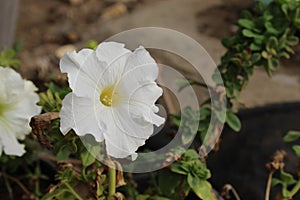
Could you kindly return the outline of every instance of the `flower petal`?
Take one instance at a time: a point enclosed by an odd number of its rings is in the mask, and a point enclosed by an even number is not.
[[[25,135],[29,133],[31,129],[29,123],[31,117],[40,113],[41,108],[35,104],[40,100],[38,96],[35,92],[37,89],[31,81],[23,80],[21,76],[17,72],[10,68],[4,68],[0,67],[0,106],[2,107],[0,115],[0,132],[1,152],[2,148],[6,154],[10,155],[14,155],[21,156],[25,152],[24,145],[20,144],[17,139],[25,139]]]
[[[93,135],[98,142],[103,141],[104,137],[103,136],[103,132],[101,122],[98,123],[95,116],[98,108],[94,106],[94,102],[91,99],[82,97],[78,97],[74,94],[70,92],[64,99],[62,103],[62,108],[60,114],[61,122],[60,129],[63,134],[67,134],[73,128],[77,135],[81,136],[85,135],[89,133]]]
[[[127,104],[131,106],[130,112],[136,119],[140,118],[147,122],[154,123],[157,127],[164,123],[164,118],[160,117],[154,113],[158,112],[158,107],[155,106],[155,103],[162,94],[162,89],[154,82],[147,81],[143,83],[139,83],[140,81],[133,74],[133,76],[128,73],[127,75],[123,76],[121,81],[117,84],[116,92],[122,94],[122,104]]]
[[[79,69],[80,70],[82,70],[82,65],[88,56],[90,54],[94,51],[90,49],[83,49],[77,53],[75,51],[66,53],[62,58],[60,61],[60,68],[62,73],[67,73],[68,77],[68,80],[71,88],[74,86]]]
[[[149,105],[141,104],[132,104],[131,107],[131,114],[135,120],[142,120],[149,123],[154,124],[158,127],[165,123],[165,118],[162,117],[156,114],[155,113],[153,107],[147,106]],[[156,110],[157,109],[159,108],[155,106]]]
[[[3,151],[4,149],[5,154],[10,155],[22,156],[25,152],[25,148],[24,150],[25,145],[19,143],[16,138],[15,135],[14,130],[7,126],[3,126],[3,124],[1,124],[0,129],[1,134],[0,136],[0,140],[3,146]]]
[[[133,114],[133,109],[136,109],[131,106],[131,105],[127,104],[123,104],[112,110],[113,120],[115,126],[119,129],[125,134],[131,137],[147,140],[153,133],[153,124],[141,119],[142,118]]]
[[[27,134],[31,131],[31,127],[29,125],[30,119],[35,115],[39,114],[41,111],[41,107],[36,105],[37,102],[38,104],[39,99],[38,95],[35,92],[37,89],[32,82],[28,81],[24,81],[24,91],[23,91],[18,95],[21,97],[17,98],[17,101],[13,105],[9,105],[7,106],[12,108],[7,110],[3,113],[3,117],[7,120],[6,121],[11,124],[12,127],[14,127],[14,131],[16,138],[20,139],[24,139]]]
[[[121,80],[117,84],[116,89],[118,90],[117,92],[121,93],[125,99],[130,97],[132,99],[132,95],[136,92],[136,97],[140,98],[144,101],[149,102],[146,104],[154,104],[154,103],[162,93],[162,89],[158,87],[155,81],[158,75],[158,67],[154,60],[150,55],[143,47],[139,47],[139,48],[135,50],[133,54],[128,58],[125,71],[122,76]],[[150,94],[152,97],[150,99],[148,95],[144,96],[145,92]]]
[[[136,153],[135,153],[139,147],[145,144],[145,139],[143,138],[139,138],[130,136],[125,130],[124,132],[124,127],[121,127],[116,124],[113,114],[108,109],[108,111],[104,113],[106,121],[106,130],[104,131],[104,135],[107,153],[112,156],[116,158],[124,158],[128,156],[133,156],[133,158],[136,157]],[[153,126],[148,126],[147,130],[143,130],[146,131],[149,136],[152,134],[153,130]],[[137,129],[141,128],[133,124],[130,125],[133,125],[132,129],[134,129],[139,130]],[[126,122],[123,118],[123,122],[126,123]]]
[[[127,60],[132,54],[132,52],[124,47],[125,45],[120,43],[112,42],[105,42],[100,44],[96,50],[96,54],[99,60],[105,62],[106,62],[107,65],[103,73],[99,76],[101,84],[104,87],[116,84],[121,78],[123,73],[124,73],[126,62],[127,64]]]
[[[95,52],[92,52],[92,53],[88,55],[86,60],[83,62],[81,67],[74,76],[73,79],[74,82],[73,85],[69,79],[70,86],[73,91],[76,95],[76,96],[93,98],[95,96],[95,92],[98,96],[100,91],[98,84],[101,79],[101,76],[104,72],[106,68],[106,63],[102,62],[100,62],[96,56]]]
[[[0,99],[1,103],[7,104],[11,104],[18,100],[21,93],[22,94],[24,90],[24,82],[21,76],[17,72],[10,68],[6,68],[0,67],[0,79],[1,83],[0,90],[1,94],[0,95]]]
[[[140,46],[128,57],[127,62],[125,68],[125,73],[129,73],[132,77],[136,78],[140,83],[142,83],[146,81],[154,81],[157,79],[158,75],[158,68],[157,64],[146,49],[142,46]]]
[[[107,154],[115,158],[125,158],[129,156],[131,156],[133,161],[134,160],[137,158],[137,153],[135,152],[137,149],[134,151],[127,151],[122,148],[127,147],[130,145],[127,143],[128,139],[126,138],[127,139],[125,143],[122,143],[120,144],[124,146],[117,146],[118,144],[114,141],[111,142],[111,140],[105,140],[105,142]],[[134,145],[138,147],[143,145],[145,143],[143,142],[143,143]],[[137,141],[135,140],[134,140],[135,142]]]
[[[96,54],[99,60],[107,63],[107,65],[111,65],[110,64],[115,62],[121,58],[125,56],[124,55],[133,53],[131,51],[125,48],[124,49],[125,44],[114,42],[104,42],[100,44],[99,45],[96,50]]]

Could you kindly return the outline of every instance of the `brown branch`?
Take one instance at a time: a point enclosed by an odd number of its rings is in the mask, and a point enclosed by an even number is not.
[[[270,171],[269,176],[268,174],[267,188],[266,186],[265,200],[269,200],[270,196],[271,184],[273,175],[275,171]]]
[[[45,159],[45,160],[49,160],[49,161],[57,163],[57,160],[55,156],[49,154],[43,153],[37,153],[38,158]],[[82,162],[79,160],[70,158],[65,161],[63,162],[70,163],[76,165],[82,165]]]
[[[285,165],[284,161],[284,157],[288,154],[283,150],[277,150],[271,158],[271,161],[266,164],[266,168],[270,171],[268,178],[266,190],[265,196],[265,200],[269,200],[270,196],[271,184],[273,175],[275,172],[283,169]]]
[[[230,193],[231,191],[234,196],[236,200],[241,200],[237,192],[233,186],[229,184],[227,184],[223,186],[223,189],[221,195],[228,199],[230,199]]]
[[[5,173],[1,172],[0,171],[0,175],[1,175],[16,183],[23,191],[25,193],[28,195],[33,194],[23,185],[25,184],[23,184],[16,178]]]

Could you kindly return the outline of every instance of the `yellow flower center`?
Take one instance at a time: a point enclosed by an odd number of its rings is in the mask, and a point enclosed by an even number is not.
[[[115,104],[117,100],[117,98],[115,92],[115,88],[112,84],[112,86],[107,86],[109,87],[104,88],[100,95],[100,102],[106,106],[110,107],[111,106],[115,105]]]
[[[0,116],[3,114],[6,109],[5,105],[4,105],[0,103]]]

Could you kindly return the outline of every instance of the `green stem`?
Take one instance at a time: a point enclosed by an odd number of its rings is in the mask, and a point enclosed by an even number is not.
[[[64,182],[64,184],[75,197],[79,200],[83,200],[81,196],[79,196],[77,192],[66,182]]]
[[[2,175],[6,186],[7,190],[9,194],[9,197],[11,200],[14,199],[13,194],[13,192],[10,184],[6,175],[6,174],[3,173]]]
[[[296,195],[296,194],[300,189],[300,181],[297,182],[297,183],[290,192],[289,195],[290,199],[291,198],[295,195]]]
[[[86,167],[83,167],[82,170],[82,176],[84,180],[84,181],[88,182],[88,179],[86,175]]]
[[[116,192],[116,169],[111,167],[109,167],[108,172],[109,183],[108,190],[108,198],[109,200],[112,199],[113,196]]]
[[[159,194],[162,194],[162,192],[155,179],[154,175],[151,173],[150,176],[150,180],[156,190]]]

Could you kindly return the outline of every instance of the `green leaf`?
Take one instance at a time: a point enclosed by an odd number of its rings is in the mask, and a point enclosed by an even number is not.
[[[180,79],[175,80],[176,85],[179,87],[178,91],[180,91],[189,86],[190,86],[190,82],[187,80],[182,78]]]
[[[159,172],[158,180],[158,184],[161,191],[164,196],[168,196],[176,192],[175,189],[180,183],[181,181],[182,176],[178,174],[173,173],[169,170],[167,169],[165,169]],[[173,184],[170,184],[171,183]]]
[[[254,43],[251,43],[250,45],[250,49],[253,51],[258,51],[262,49],[262,47]]]
[[[287,4],[283,4],[281,7],[281,9],[287,18],[288,14],[288,5]]]
[[[60,98],[64,98],[67,94],[71,92],[71,89],[68,87],[62,87],[57,85],[52,82],[48,83],[50,84],[46,84],[46,85],[51,92],[54,93],[58,93]]]
[[[254,64],[260,60],[261,58],[261,57],[260,53],[254,53],[253,55],[252,53],[251,60],[253,64],[254,62]]]
[[[136,200],[149,200],[147,199],[151,196],[149,195],[147,195],[141,194],[142,195],[138,195],[136,198]]]
[[[85,150],[86,151],[83,151],[80,155],[82,162],[83,167],[87,167],[94,163],[95,161],[95,157],[89,153],[89,152]]]
[[[272,187],[274,187],[279,184],[282,184],[282,181],[280,179],[274,178],[273,177],[271,184]]]
[[[174,124],[179,127],[181,122],[181,118],[180,115],[171,115],[172,118],[171,118]]]
[[[230,61],[235,64],[237,65],[241,65],[241,61],[242,62],[240,58],[231,58]]]
[[[220,122],[223,123],[226,121],[226,112],[222,111],[224,110],[218,111],[220,110],[213,110],[214,113]]]
[[[239,21],[238,19],[238,24],[243,27],[248,29],[252,29],[255,28],[255,23],[252,21],[248,19],[240,19]]]
[[[69,148],[72,153],[76,153],[78,149],[76,142],[76,141],[75,137],[71,142],[69,146]]]
[[[247,10],[243,10],[241,14],[241,18],[250,19],[254,18],[253,17],[251,12]]]
[[[293,131],[289,131],[283,138],[284,142],[292,142],[300,138],[300,131],[296,131],[292,130]]]
[[[204,120],[205,119],[211,115],[211,110],[208,108],[200,108],[200,120]]]
[[[187,173],[188,172],[184,169],[182,167],[179,163],[173,163],[171,167],[171,171],[179,174],[186,175]]]
[[[281,176],[280,174],[281,179],[284,184],[289,185],[296,183],[296,181],[291,174],[287,173],[283,171],[281,171]]]
[[[272,48],[273,49],[276,49],[278,45],[278,41],[277,38],[272,36],[272,37],[269,38],[267,42],[266,47],[267,51],[270,52]]]
[[[193,191],[199,198],[207,200],[218,200],[213,192],[212,188],[209,182],[205,180],[198,178],[200,177],[196,177],[192,176],[189,172],[187,179],[187,181],[189,185]]]
[[[50,200],[57,199],[72,200],[76,200],[77,198],[72,195],[68,188],[61,186],[55,189],[56,190],[49,192],[51,193],[48,193],[41,198],[41,200]]]
[[[280,52],[279,55],[279,57],[284,57],[286,59],[290,59],[290,55],[288,53],[284,52]]]
[[[184,159],[187,160],[192,160],[199,159],[199,155],[196,151],[195,149],[188,149],[183,155]]]
[[[224,47],[229,48],[231,48],[234,43],[234,40],[233,39],[229,39],[225,38],[223,39],[222,39],[221,43],[222,43]]]
[[[96,192],[97,194],[97,196],[102,196],[105,189],[102,185],[98,187]]]
[[[287,44],[291,46],[294,46],[298,44],[299,42],[299,38],[295,36],[290,36],[287,40]]]
[[[273,15],[271,12],[272,11],[266,10],[263,14],[264,21],[271,21],[269,20],[273,19],[274,16]]]
[[[159,196],[153,196],[147,199],[148,200],[169,200],[171,199]]]
[[[264,36],[256,38],[254,38],[254,43],[261,46],[264,42]]]
[[[264,9],[264,5],[262,1],[255,1],[254,8],[255,12],[259,13],[259,14],[263,13]]]
[[[8,51],[5,47],[0,53],[0,66],[7,67],[12,67],[16,68],[20,65],[20,61],[16,58],[14,57],[16,57],[16,53],[18,53],[13,49],[8,49]]]
[[[231,127],[229,128],[232,128],[234,131],[239,132],[241,128],[241,122],[239,118],[233,113],[231,112],[227,112],[226,119],[227,124]]]
[[[254,33],[251,31],[247,29],[244,29],[242,32],[242,34],[246,37],[254,38],[260,35]]]
[[[178,199],[182,199],[182,195],[183,196],[186,197],[188,194],[191,188],[190,187],[186,179],[184,180],[183,180],[182,184],[180,186],[180,192],[179,190],[180,194],[180,196],[181,198]]]
[[[291,54],[295,54],[295,52],[291,47],[287,46],[284,47],[284,48],[287,52]]]
[[[262,51],[261,56],[266,59],[268,59],[270,56],[268,52],[264,51]]]
[[[269,22],[265,22],[265,27],[268,33],[276,35],[280,32],[274,28],[271,22],[267,21]]]
[[[270,69],[274,71],[274,70],[278,69],[279,65],[279,63],[278,59],[271,57],[267,59],[269,69]]]
[[[67,145],[63,145],[58,152],[56,156],[56,158],[58,162],[64,161],[68,159],[71,153]]]
[[[290,193],[286,186],[283,186],[282,190],[282,194],[284,198],[284,200],[288,197]]]
[[[300,156],[300,145],[295,145],[292,147],[295,153],[299,158]]]

